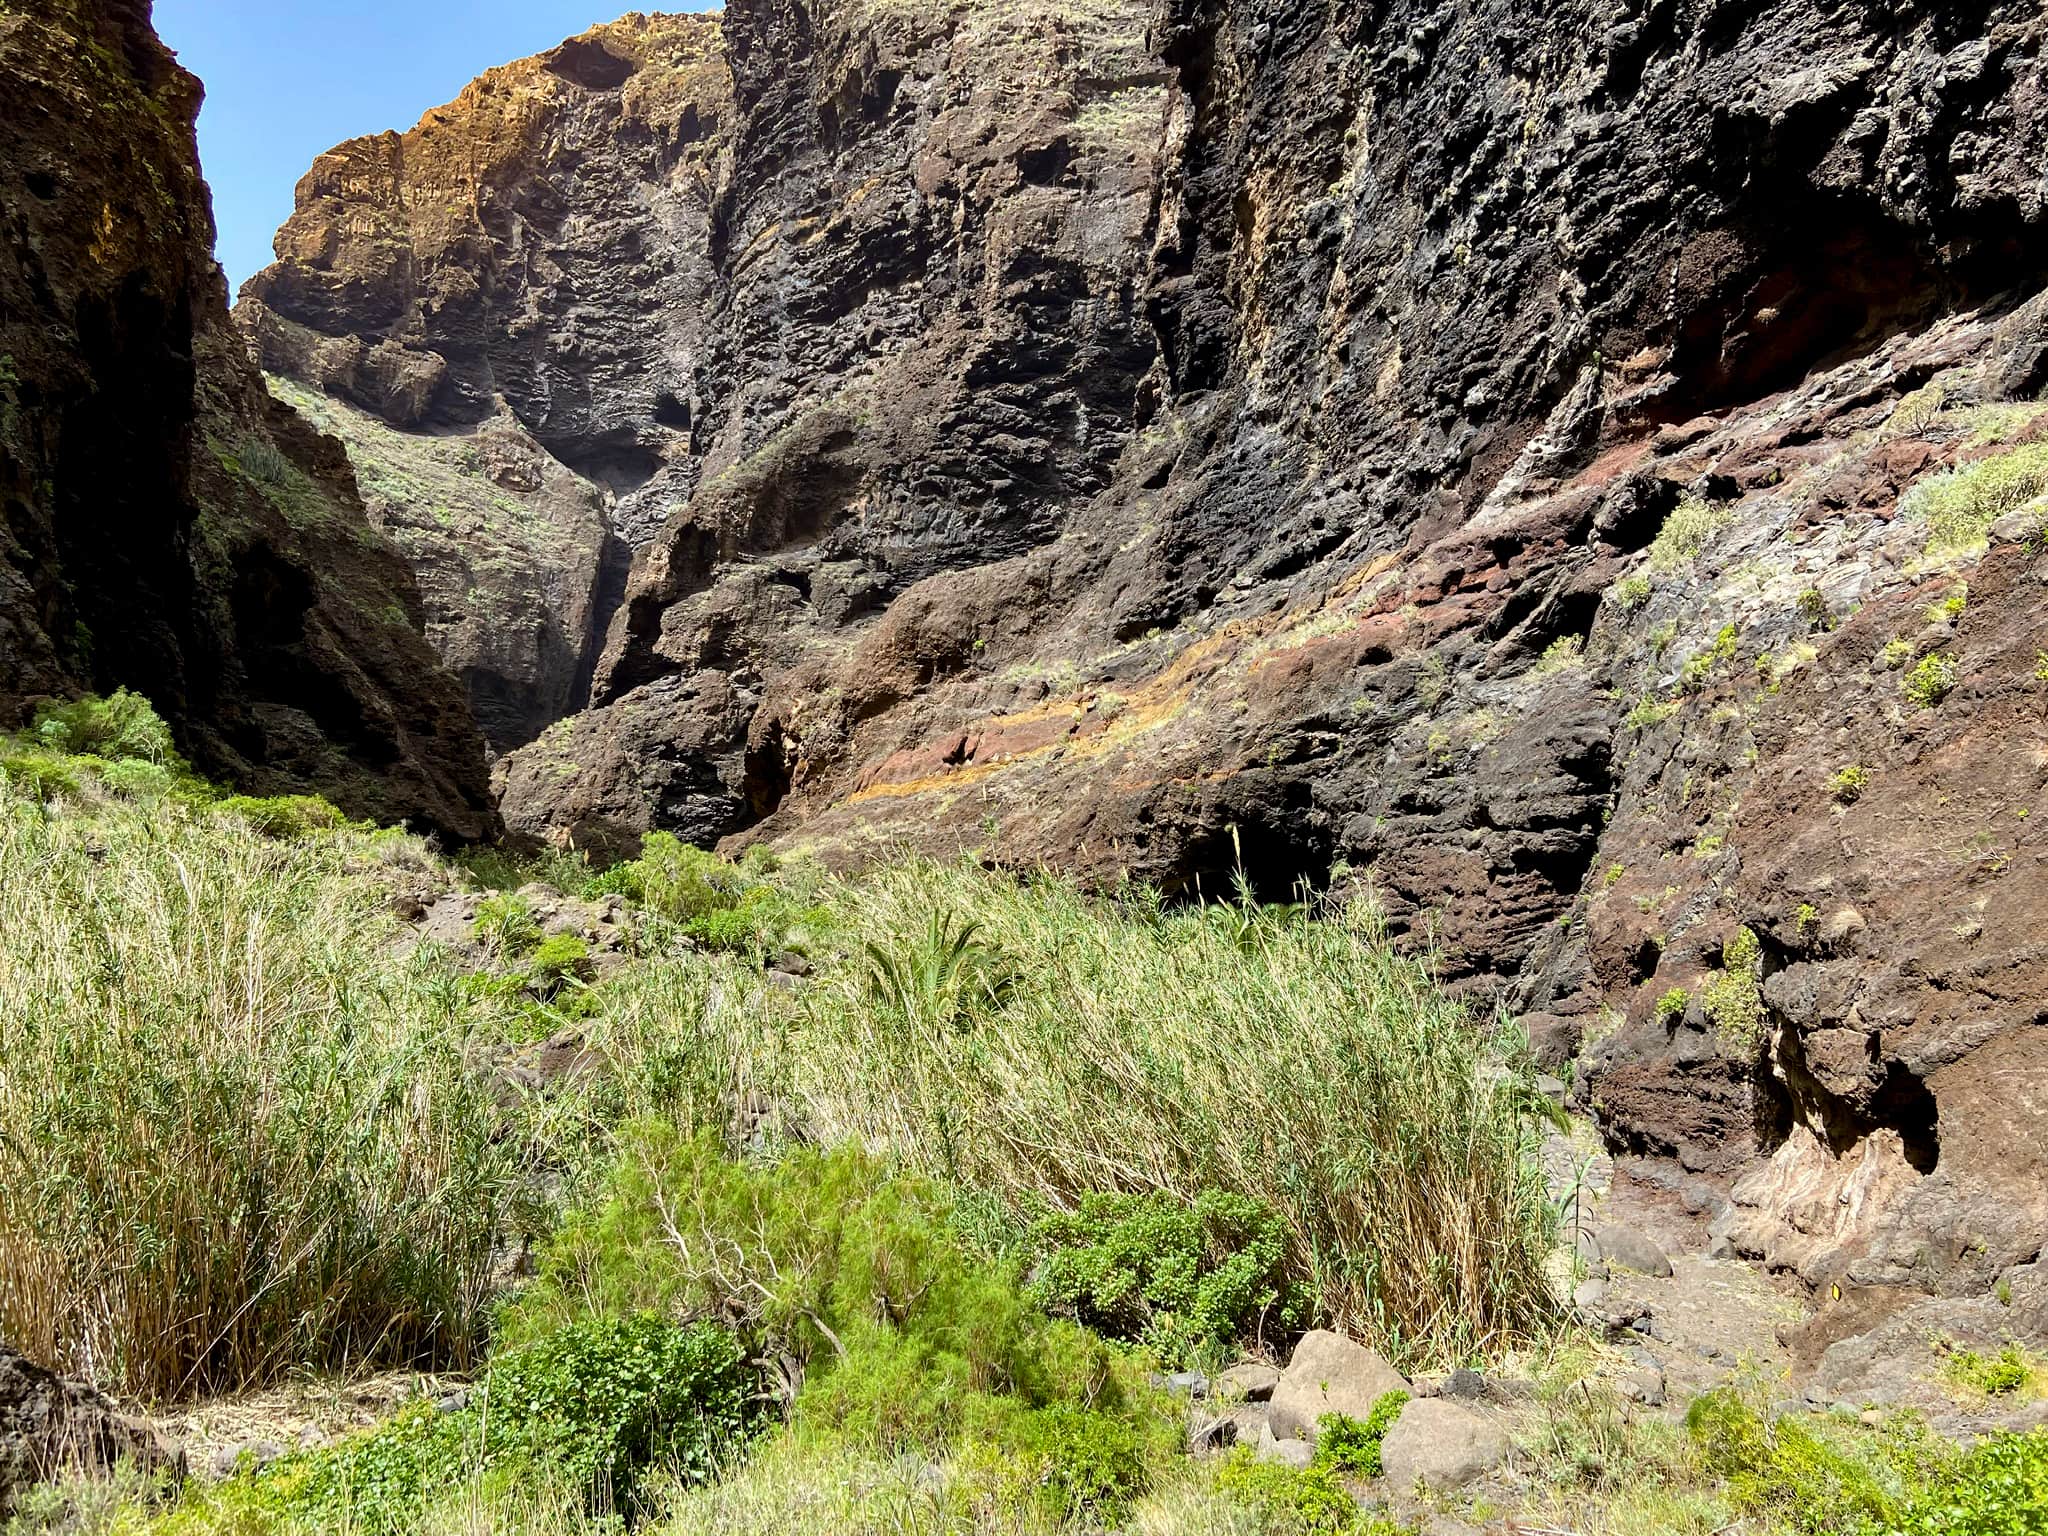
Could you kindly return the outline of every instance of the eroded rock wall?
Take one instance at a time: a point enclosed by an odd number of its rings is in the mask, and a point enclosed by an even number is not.
[[[1273,897],[1301,882],[1370,885],[1403,941],[1433,947],[1446,978],[1521,1011],[1547,1058],[1569,1060],[1613,1141],[1725,1210],[1727,1240],[1809,1276],[1968,1287],[2042,1247],[2044,853],[2038,799],[2048,766],[2040,524],[2048,111],[2039,7],[1578,0],[1531,15],[1502,3],[1095,0],[1055,5],[736,0],[720,23],[631,18],[512,71],[545,111],[484,82],[407,138],[346,147],[317,166],[247,314],[298,338],[273,363],[413,428],[457,425],[503,406],[565,463],[611,476],[631,572],[605,623],[589,703],[500,764],[508,818],[528,833],[617,848],[652,826],[857,858],[905,845],[1218,892],[1238,867]]]
[[[202,769],[258,792],[315,788],[348,810],[473,839],[496,829],[480,741],[458,691],[422,639],[418,591],[408,565],[369,528],[342,450],[268,396],[230,322],[193,135],[200,86],[157,41],[143,0],[40,0],[0,11],[0,223],[0,729],[20,725],[39,700],[126,685],[149,696]]]

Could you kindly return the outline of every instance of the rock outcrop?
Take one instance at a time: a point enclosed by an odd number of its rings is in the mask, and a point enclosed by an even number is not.
[[[100,1393],[82,1382],[56,1376],[0,1341],[0,1518],[14,1513],[20,1495],[38,1482],[77,1472],[107,1472],[124,1465],[141,1474],[180,1477],[185,1470],[182,1456],[164,1445],[146,1422],[123,1414]]]
[[[2040,7],[1576,0],[1531,16],[1494,0],[1353,6],[1258,0],[1090,0],[1042,8],[935,0],[735,0],[722,19],[633,17],[483,79],[416,129],[323,156],[239,313],[268,366],[418,434],[505,419],[612,496],[607,554],[590,567],[589,700],[499,763],[507,819],[526,834],[619,848],[656,826],[702,841],[768,839],[850,860],[902,845],[1202,890],[1369,884],[1403,942],[1432,947],[1453,983],[1509,1001],[1553,1061],[1570,1057],[1613,1145],[1714,1190],[1727,1242],[1813,1279],[1975,1289],[2048,1244],[2048,999],[2044,572],[2048,104]]]
[[[142,0],[44,0],[0,12],[0,217],[7,231],[0,257],[0,730],[20,725],[38,701],[124,685],[147,695],[203,770],[256,792],[317,789],[354,814],[415,822],[466,839],[496,828],[481,743],[460,695],[422,638],[418,588],[404,560],[368,526],[343,451],[268,396],[230,322],[192,130],[201,89],[155,38]]]

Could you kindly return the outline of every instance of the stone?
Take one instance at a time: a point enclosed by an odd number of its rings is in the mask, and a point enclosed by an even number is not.
[[[1572,1299],[1574,1306],[1584,1311],[1596,1313],[1607,1303],[1611,1290],[1610,1283],[1604,1279],[1589,1278],[1583,1281],[1575,1288]]]
[[[1306,1469],[1314,1460],[1314,1444],[1308,1440],[1276,1436],[1270,1422],[1261,1426],[1255,1452],[1258,1461]]]
[[[1673,1272],[1671,1261],[1657,1242],[1633,1228],[1603,1224],[1595,1229],[1593,1236],[1599,1256],[1610,1264],[1655,1277],[1669,1277]]]
[[[1451,1492],[1490,1472],[1504,1461],[1511,1447],[1504,1429],[1490,1416],[1458,1402],[1439,1398],[1409,1401],[1382,1443],[1382,1459],[1387,1480],[1403,1492],[1419,1484],[1435,1492]]]
[[[1238,1443],[1257,1445],[1267,1424],[1267,1414],[1264,1404],[1240,1403],[1192,1428],[1189,1437],[1190,1451],[1195,1454],[1214,1454],[1228,1449]]]
[[[1316,1330],[1303,1335],[1271,1396],[1271,1423],[1276,1439],[1298,1438],[1311,1444],[1317,1436],[1317,1421],[1322,1414],[1339,1413],[1362,1420],[1370,1414],[1376,1402],[1389,1391],[1409,1391],[1409,1383],[1376,1351],[1334,1332]]]
[[[1210,1395],[1210,1383],[1206,1375],[1197,1371],[1185,1371],[1165,1376],[1162,1385],[1170,1395],[1196,1400],[1201,1400]]]
[[[16,1350],[0,1342],[0,1518],[13,1513],[20,1495],[39,1481],[66,1472],[105,1473],[124,1461],[147,1473],[164,1473],[176,1481],[185,1475],[183,1454],[166,1446],[145,1422],[125,1415],[89,1384],[60,1376],[33,1363]]]
[[[1269,1402],[1283,1375],[1278,1367],[1266,1362],[1249,1361],[1236,1364],[1219,1373],[1214,1384],[1214,1393],[1219,1399],[1258,1402]]]
[[[1478,1401],[1487,1397],[1487,1379],[1481,1372],[1467,1368],[1453,1369],[1445,1378],[1438,1389],[1438,1395],[1445,1398],[1463,1401]]]

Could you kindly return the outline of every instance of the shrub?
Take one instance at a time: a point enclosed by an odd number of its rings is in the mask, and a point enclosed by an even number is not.
[[[275,1463],[254,1479],[262,1502],[311,1527],[397,1534],[420,1529],[422,1515],[434,1496],[495,1473],[528,1482],[566,1485],[592,1510],[632,1512],[639,1506],[642,1477],[653,1469],[685,1485],[705,1482],[740,1451],[758,1415],[745,1356],[733,1335],[708,1323],[685,1328],[649,1315],[576,1324],[494,1363],[477,1401],[449,1414],[423,1403],[365,1434]]]
[[[1762,969],[1761,941],[1753,930],[1743,926],[1723,946],[1723,966],[1701,989],[1702,1009],[1729,1046],[1744,1056],[1753,1056],[1761,1047],[1768,1029],[1768,1016],[1761,989]]]
[[[1340,1413],[1321,1416],[1315,1454],[1319,1463],[1368,1479],[1382,1475],[1382,1443],[1410,1399],[1407,1392],[1395,1390],[1378,1397],[1363,1422]]]
[[[1581,636],[1567,635],[1557,639],[1548,646],[1532,669],[1531,676],[1544,677],[1575,667],[1583,662],[1584,642]]]
[[[527,984],[543,994],[551,994],[568,981],[588,981],[593,973],[588,943],[575,934],[556,934],[540,940],[526,960]]]
[[[181,768],[171,732],[144,697],[121,687],[103,699],[90,696],[65,704],[45,704],[38,709],[27,734],[45,750],[72,755],[87,755],[110,760],[135,759]]]
[[[1684,1016],[1691,1002],[1690,994],[1682,987],[1673,986],[1659,997],[1654,1010],[1656,1021],[1668,1027]]]
[[[1142,1491],[1150,1479],[1143,1443],[1136,1427],[1125,1418],[1062,1402],[1027,1414],[1014,1437],[1020,1470],[1029,1479],[1037,1501],[1051,1519],[1069,1523],[1088,1517],[1110,1524],[1120,1522],[1133,1496]]]
[[[1724,1388],[1695,1400],[1687,1414],[1687,1430],[1700,1452],[1705,1472],[1724,1480],[1738,1509],[1805,1536],[2032,1536],[2048,1514],[2048,1430],[1995,1434],[1963,1453],[1932,1435],[1918,1418],[1904,1414],[1873,1433],[1851,1422],[1784,1417],[1768,1422],[1737,1394]]]
[[[1149,1345],[1168,1363],[1183,1363],[1200,1347],[1263,1335],[1268,1322],[1284,1337],[1303,1324],[1304,1300],[1285,1277],[1285,1240],[1279,1219],[1248,1198],[1210,1189],[1190,1203],[1162,1195],[1089,1194],[1075,1211],[1043,1219],[1031,1232],[1031,1250],[1042,1257],[1030,1292],[1049,1312],[1074,1319],[1108,1336]]]
[[[506,960],[515,960],[535,949],[542,942],[542,933],[528,900],[516,893],[495,893],[481,901],[471,928],[473,938]]]
[[[1736,626],[1731,624],[1721,627],[1711,645],[1687,660],[1682,670],[1682,685],[1689,691],[1703,686],[1713,673],[1733,661],[1737,651],[1739,636]]]
[[[1915,485],[1902,502],[1902,515],[1924,519],[1928,529],[1927,554],[1966,553],[1983,547],[1992,522],[2048,493],[2048,442],[2035,442],[1943,471]]]
[[[145,808],[114,801],[79,816],[21,816],[19,791],[0,787],[0,1277],[0,1335],[59,1368],[88,1370],[110,1388],[166,1396],[263,1384],[292,1366],[466,1365],[481,1328],[495,1241],[517,1185],[516,1152],[486,1091],[465,1069],[456,994],[429,956],[395,964],[387,949],[394,928],[379,881],[347,872],[370,842],[347,835],[282,843],[175,799]]]
[[[1337,1473],[1327,1462],[1302,1469],[1257,1460],[1250,1446],[1237,1446],[1217,1470],[1217,1487],[1257,1509],[1266,1521],[1298,1536],[1334,1536],[1390,1530],[1377,1522],[1367,1526],[1357,1503],[1338,1481]]]
[[[2019,1346],[2009,1343],[1994,1354],[1986,1355],[1967,1349],[1955,1350],[1945,1363],[1945,1375],[1954,1383],[1988,1395],[2011,1395],[2027,1385],[2036,1373],[2034,1364]]]
[[[220,802],[219,809],[225,814],[238,816],[267,836],[288,839],[337,830],[349,824],[341,812],[322,797],[309,795],[282,795],[269,797],[234,796]]]
[[[1869,784],[1871,777],[1869,769],[1861,765],[1852,764],[1841,767],[1829,778],[1830,795],[1837,801],[1845,805],[1852,804],[1859,799]]]
[[[1952,691],[1958,679],[1958,670],[1951,658],[1938,654],[1929,654],[1909,670],[1901,680],[1901,690],[1907,700],[1920,709],[1933,709]]]
[[[1648,573],[1636,573],[1622,579],[1611,589],[1617,605],[1625,612],[1633,613],[1646,605],[1652,595],[1653,583]]]
[[[1624,723],[1629,730],[1642,731],[1661,724],[1680,708],[1678,701],[1661,701],[1646,695],[1637,702],[1626,717]]]
[[[1800,593],[1797,603],[1799,615],[1810,631],[1821,631],[1832,627],[1833,620],[1824,594],[1818,587],[1808,587]]]
[[[1716,506],[1696,496],[1686,495],[1668,516],[1650,547],[1649,558],[1650,570],[1660,573],[1680,569],[1693,563],[1714,535],[1727,525],[1732,515],[1726,508]]]
[[[795,1150],[775,1165],[753,1166],[727,1161],[717,1140],[649,1122],[624,1128],[619,1159],[595,1200],[569,1217],[541,1256],[538,1279],[504,1320],[508,1339],[537,1337],[586,1315],[619,1316],[643,1310],[730,1318],[752,1341],[809,1368],[799,1417],[885,1451],[946,1442],[959,1432],[965,1403],[977,1394],[1012,1393],[1027,1405],[1114,1400],[1109,1352],[1072,1325],[1052,1322],[1027,1299],[1014,1266],[975,1257],[951,1223],[949,1203],[929,1183],[891,1174],[883,1162],[853,1147]]]

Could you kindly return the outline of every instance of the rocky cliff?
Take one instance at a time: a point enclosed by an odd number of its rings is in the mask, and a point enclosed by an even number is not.
[[[154,37],[146,0],[43,0],[0,7],[0,411],[0,730],[19,726],[39,700],[125,685],[149,696],[203,770],[257,792],[315,788],[356,814],[414,821],[466,839],[495,828],[481,743],[459,693],[422,638],[418,591],[407,563],[368,527],[343,450],[268,396],[230,322],[192,130],[201,90]]]
[[[266,365],[410,435],[519,434],[603,492],[603,536],[578,543],[550,612],[587,677],[502,742],[559,719],[499,763],[507,819],[526,833],[619,847],[650,827],[858,856],[904,844],[1218,892],[1239,867],[1261,892],[1361,883],[1458,984],[1507,999],[1646,1176],[1717,1215],[1725,1241],[1811,1279],[1973,1289],[2048,1243],[2047,610],[2041,601],[2048,464],[2045,21],[2037,5],[1577,0],[1530,14],[1489,0],[1348,5],[1271,0],[735,0],[721,19],[632,17],[484,78],[409,134],[347,144],[319,161],[239,315]],[[452,616],[467,596],[428,572],[430,600]]]

